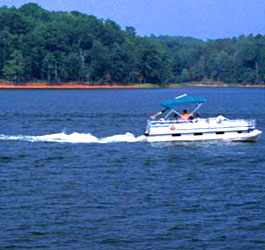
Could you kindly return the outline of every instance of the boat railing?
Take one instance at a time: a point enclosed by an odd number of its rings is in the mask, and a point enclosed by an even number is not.
[[[190,120],[176,120],[164,119],[162,118],[158,120],[148,120],[148,123],[153,125],[157,125],[161,124],[159,125],[168,124],[184,124],[188,122],[193,122],[197,121],[196,122],[200,120],[202,121],[203,120],[207,120],[203,118],[198,119],[198,118]]]
[[[215,122],[220,124],[223,123],[230,122],[228,123],[238,124],[243,123],[249,127],[255,127],[257,121],[253,120],[236,119],[231,120],[226,118],[222,119],[217,117],[212,117],[214,118],[197,118],[190,120],[174,120],[164,119],[162,118],[158,120],[148,120],[148,124],[151,125],[156,125],[175,124],[180,124],[191,123],[204,122],[208,123]]]
[[[248,127],[255,127],[256,125],[256,120],[252,119],[244,120],[246,119],[238,119],[234,120],[226,120],[230,122],[228,123],[233,123],[238,124],[243,123],[247,124]]]

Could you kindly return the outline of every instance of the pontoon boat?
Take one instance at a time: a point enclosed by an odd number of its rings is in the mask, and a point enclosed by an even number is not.
[[[242,120],[244,119],[231,120],[220,115],[220,116],[209,118],[202,118],[197,115],[197,111],[206,101],[206,97],[189,97],[185,94],[161,103],[164,108],[164,110],[150,117],[148,121],[145,133],[148,142],[157,142],[180,141],[194,141],[213,140],[236,141],[247,141],[252,142],[257,141],[262,132],[256,129],[255,120]],[[192,112],[189,113],[189,119],[183,119],[181,113],[177,110],[181,104],[187,104],[195,106]]]

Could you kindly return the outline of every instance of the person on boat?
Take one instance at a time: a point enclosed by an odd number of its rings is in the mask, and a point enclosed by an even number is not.
[[[180,118],[182,119],[180,120],[189,120],[189,119],[192,115],[188,113],[189,112],[185,109],[182,114]]]
[[[178,120],[178,114],[175,113],[173,117],[173,120]]]

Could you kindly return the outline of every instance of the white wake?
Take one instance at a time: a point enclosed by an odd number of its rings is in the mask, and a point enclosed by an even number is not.
[[[146,139],[147,138],[143,135],[138,137],[135,137],[132,133],[128,132],[124,134],[120,134],[107,137],[99,138],[98,138],[94,136],[89,133],[79,133],[75,132],[71,134],[59,133],[39,136],[17,135],[18,136],[5,135],[0,135],[0,140],[4,141],[11,140],[15,141],[36,142],[49,142],[70,143],[108,143],[129,142],[136,142],[145,141]]]

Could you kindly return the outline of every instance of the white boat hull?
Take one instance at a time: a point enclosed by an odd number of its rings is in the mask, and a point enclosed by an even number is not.
[[[209,141],[213,140],[232,141],[237,141],[254,142],[258,140],[262,132],[256,129],[254,120],[230,120],[220,116],[215,118],[201,119],[186,122],[180,121],[165,120],[155,121],[148,121],[146,130],[145,134],[148,142],[170,142],[177,141],[181,142],[192,141]]]
[[[178,142],[199,141],[231,141],[238,142],[236,141],[247,142],[257,142],[262,132],[258,130],[254,130],[254,131],[246,133],[239,134],[235,132],[227,132],[226,134],[220,135],[212,133],[194,136],[194,134],[181,134],[181,136],[167,135],[147,135],[147,141],[150,142],[174,142],[174,141]]]

